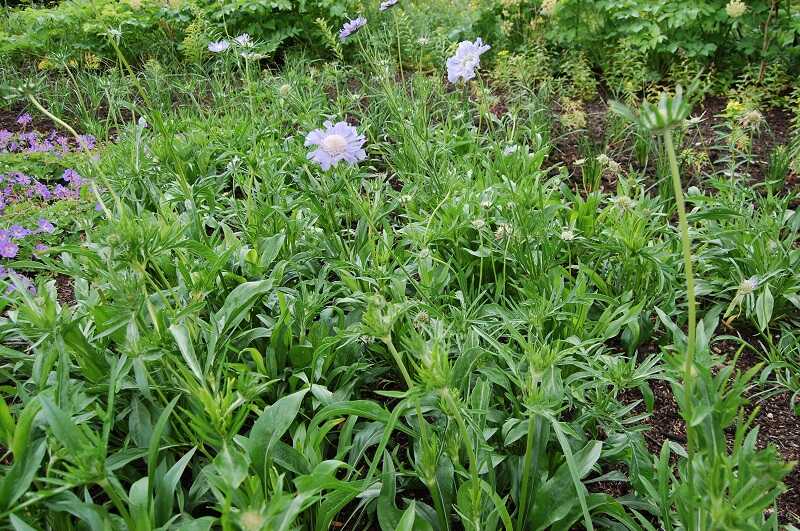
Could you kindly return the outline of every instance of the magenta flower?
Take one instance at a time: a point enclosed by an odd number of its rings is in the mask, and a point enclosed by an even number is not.
[[[326,171],[332,166],[336,166],[339,161],[344,161],[352,166],[367,158],[363,146],[366,141],[364,135],[359,135],[357,129],[343,121],[334,124],[330,121],[324,121],[324,129],[316,129],[308,134],[305,141],[305,146],[318,146],[317,149],[308,154],[308,159],[320,164],[321,168]]]
[[[367,24],[367,19],[362,16],[360,16],[355,19],[349,21],[345,23],[340,31],[339,36],[340,41],[345,41],[349,37],[357,32],[363,27]]]
[[[489,45],[485,45],[480,37],[473,42],[467,41],[462,41],[458,46],[455,55],[448,59],[446,62],[448,73],[448,82],[455,83],[460,80],[469,81],[475,77],[475,71],[480,64],[480,56],[491,48]]]

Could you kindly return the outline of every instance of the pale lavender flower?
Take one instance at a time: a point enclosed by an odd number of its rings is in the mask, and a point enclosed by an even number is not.
[[[448,73],[448,82],[455,83],[460,80],[469,81],[475,77],[475,71],[480,64],[480,56],[491,48],[489,45],[485,45],[480,37],[473,42],[467,41],[462,41],[458,46],[455,55],[448,59],[446,62]]]
[[[398,4],[399,0],[387,0],[385,1],[380,3],[379,10],[381,11],[385,11]]]
[[[6,129],[2,129],[0,132],[0,150],[5,149],[13,137],[13,133],[12,133]]]
[[[355,19],[349,21],[345,23],[340,31],[339,36],[340,41],[345,41],[349,37],[354,34],[367,24],[367,19],[362,16],[360,16]]]
[[[9,231],[4,229],[0,229],[0,242],[3,242],[10,241],[10,236]]]
[[[96,138],[92,135],[79,135],[78,139],[80,143],[85,149],[89,150],[93,150],[96,145]]]
[[[227,40],[219,40],[221,41],[211,42],[208,45],[208,50],[213,53],[220,53],[228,49],[230,45]]]
[[[46,201],[50,199],[52,195],[48,187],[44,184],[40,182],[36,181],[33,187],[34,192],[42,199]]]
[[[234,42],[238,45],[244,47],[248,47],[253,45],[252,40],[249,34],[245,33],[234,38]]]
[[[366,141],[364,135],[359,135],[357,129],[343,121],[334,124],[330,121],[324,121],[324,129],[316,129],[308,134],[305,141],[305,146],[319,146],[316,150],[308,154],[308,159],[320,164],[321,168],[326,171],[332,166],[337,165],[339,161],[344,161],[352,166],[365,159],[366,155],[363,145]]]
[[[68,168],[63,172],[62,177],[64,181],[68,183],[71,187],[76,188],[84,185],[84,181],[82,177],[74,170]]]
[[[34,246],[34,252],[39,253],[46,252],[49,248],[46,244],[39,243]]]
[[[22,239],[30,235],[32,231],[21,226],[22,225],[14,224],[9,229],[9,233],[12,239]]]
[[[0,257],[7,258],[14,258],[18,255],[19,248],[17,244],[11,241],[2,241],[0,244]]]
[[[79,193],[66,187],[58,183],[53,189],[53,193],[57,199],[61,199],[60,200],[77,198]]]
[[[56,228],[50,221],[44,218],[40,218],[38,221],[38,232],[52,233],[55,232]]]
[[[17,118],[16,123],[23,126],[30,124],[32,122],[32,118],[30,114],[26,112],[22,114]]]

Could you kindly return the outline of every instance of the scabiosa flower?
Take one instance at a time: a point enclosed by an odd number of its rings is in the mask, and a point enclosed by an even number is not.
[[[14,134],[6,129],[2,129],[0,132],[0,150],[5,149],[8,145]]]
[[[26,112],[22,114],[17,118],[16,123],[20,125],[25,126],[31,123],[32,122],[32,118],[30,114]]]
[[[77,188],[83,185],[84,181],[82,177],[74,170],[68,168],[63,172],[62,176],[63,180],[69,184],[72,188]]]
[[[399,0],[387,0],[385,1],[380,3],[379,10],[381,11],[385,11],[398,4]]]
[[[88,150],[93,150],[96,145],[96,138],[92,135],[79,135],[78,138],[81,146]]]
[[[305,146],[318,146],[317,149],[308,154],[308,159],[318,163],[325,172],[332,166],[337,165],[339,161],[344,161],[352,166],[365,159],[366,155],[363,145],[366,141],[364,135],[358,134],[356,128],[343,121],[334,124],[330,121],[324,121],[324,129],[316,129],[308,134],[305,141]]]
[[[575,235],[574,231],[570,228],[568,227],[564,227],[561,232],[560,237],[563,241],[567,242],[571,241],[575,239]]]
[[[38,253],[42,253],[47,251],[50,248],[46,245],[41,243],[34,245],[34,252],[38,254]]]
[[[19,248],[17,244],[11,241],[2,241],[0,244],[0,257],[7,258],[16,258]]]
[[[495,240],[502,240],[511,237],[513,233],[513,228],[510,224],[506,223],[501,223],[497,228],[495,232]]]
[[[26,237],[31,234],[30,230],[23,227],[21,225],[15,224],[10,227],[9,231],[9,235],[14,239],[22,239]]]
[[[508,146],[504,148],[503,153],[504,156],[509,156],[517,152],[519,148],[519,146],[515,144]]]
[[[757,110],[750,110],[744,114],[739,118],[739,122],[741,126],[747,129],[758,129],[765,121],[763,114]]]
[[[230,45],[227,40],[219,40],[221,41],[210,42],[208,45],[208,51],[215,53],[220,53],[228,49]]]
[[[44,218],[40,218],[38,221],[38,231],[40,232],[51,233],[55,232],[56,228],[50,221]]]
[[[367,24],[367,19],[362,16],[360,16],[355,19],[349,21],[345,23],[340,31],[339,36],[340,41],[344,42],[347,38],[354,34]]]
[[[759,280],[757,276],[753,276],[749,278],[742,281],[739,286],[738,290],[739,294],[744,295],[748,295],[752,293],[757,289],[759,284]]]
[[[462,41],[458,46],[455,55],[449,58],[446,62],[448,73],[448,82],[455,83],[460,80],[469,81],[475,77],[475,71],[480,64],[480,56],[491,48],[489,45],[485,45],[480,37],[473,42],[467,41]]]
[[[74,191],[58,183],[53,189],[53,193],[57,199],[63,200],[66,199],[71,199],[77,197],[77,193]]]
[[[252,41],[250,35],[246,33],[244,33],[234,38],[234,42],[238,45],[243,47],[247,47],[252,46]]]
[[[738,18],[744,15],[748,9],[747,5],[744,1],[740,0],[732,0],[726,5],[725,9],[728,16],[732,18]]]

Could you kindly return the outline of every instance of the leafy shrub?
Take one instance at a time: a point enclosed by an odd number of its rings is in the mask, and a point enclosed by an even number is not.
[[[697,68],[715,66],[717,70],[734,71],[752,62],[757,65],[759,81],[764,81],[766,64],[776,62],[794,68],[800,55],[800,47],[796,46],[799,27],[797,21],[783,5],[769,0],[748,1],[742,14],[722,0],[503,0],[489,3],[483,9],[478,25],[485,34],[490,33],[507,47],[516,47],[543,35],[547,42],[567,50],[584,52],[593,63],[600,66],[612,76],[619,63],[614,57],[622,50],[646,59],[647,77],[655,79],[669,73],[677,55],[681,58],[679,62],[695,64]],[[633,84],[641,84],[641,71],[632,77]]]
[[[313,21],[319,16],[339,24],[350,9],[354,13],[354,0],[324,0],[309,3],[304,0],[258,1],[232,0],[219,1],[203,0],[171,0],[164,2],[157,0],[69,0],[49,9],[29,8],[12,12],[0,27],[0,54],[15,60],[29,59],[30,55],[43,57],[61,50],[71,57],[82,58],[87,51],[108,58],[114,58],[114,52],[108,41],[109,32],[118,32],[122,50],[127,56],[138,60],[149,57],[174,58],[180,49],[190,60],[197,60],[209,40],[220,35],[236,35],[246,33],[263,44],[266,52],[273,52],[290,39],[301,40],[314,45],[318,32]]]

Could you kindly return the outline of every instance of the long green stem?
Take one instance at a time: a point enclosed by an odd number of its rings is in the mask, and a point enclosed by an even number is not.
[[[387,337],[382,339],[382,340],[386,345],[394,359],[403,377],[408,389],[411,389],[413,386],[413,382],[404,364],[401,356],[394,346],[391,337]]]
[[[472,517],[476,531],[481,530],[480,519],[480,494],[479,465],[477,459],[477,455],[472,446],[472,442],[465,422],[459,406],[457,405],[453,396],[449,388],[445,388],[441,391],[441,395],[446,403],[449,410],[451,410],[459,428],[465,449],[466,449],[469,461],[470,474],[472,479],[472,509],[473,513]]]
[[[694,358],[696,343],[696,307],[690,236],[688,229],[688,222],[676,154],[672,137],[672,131],[668,129],[663,133],[665,146],[669,160],[675,197],[678,213],[687,289],[688,319],[688,341],[684,363],[684,402],[686,410],[686,419],[688,484],[691,492],[694,492],[692,477],[693,471],[694,443],[693,430],[691,426],[694,373]]]

